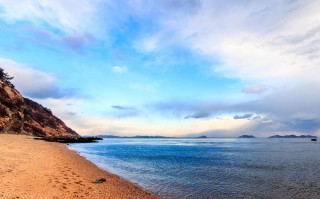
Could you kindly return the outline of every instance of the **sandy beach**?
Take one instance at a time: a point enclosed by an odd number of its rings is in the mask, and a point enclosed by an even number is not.
[[[47,142],[39,140],[34,140],[33,137],[21,135],[14,135],[0,134],[0,198],[45,198],[101,198],[158,198],[155,196],[146,192],[139,187],[122,179],[119,177],[102,170],[76,153],[68,149],[64,144]],[[107,182],[99,183],[92,183],[101,178],[105,178]]]

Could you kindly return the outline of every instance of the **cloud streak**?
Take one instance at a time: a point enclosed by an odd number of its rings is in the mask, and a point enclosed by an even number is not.
[[[185,116],[184,119],[189,119],[190,118],[197,119],[206,118],[210,117],[211,114],[207,112],[200,112],[190,115]]]
[[[232,118],[235,119],[249,119],[254,115],[252,114],[245,114],[243,115],[236,115]]]
[[[114,105],[110,107],[118,110],[132,110],[137,108],[130,106],[124,106]]]
[[[248,94],[260,94],[268,90],[268,87],[264,85],[253,85],[249,86],[244,86],[246,87],[242,88],[242,92]]]
[[[84,47],[94,42],[95,39],[91,34],[87,33],[82,33],[63,35],[58,35],[46,30],[33,27],[32,28],[28,28],[27,31],[32,33],[34,37],[28,38],[28,39],[41,46],[45,46],[50,49],[52,48],[59,47],[64,47],[70,50],[78,52],[82,52]]]

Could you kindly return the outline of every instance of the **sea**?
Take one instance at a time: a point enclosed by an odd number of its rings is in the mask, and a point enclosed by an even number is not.
[[[275,138],[255,138],[251,139],[239,138],[213,138],[201,139],[189,138],[170,139],[112,138],[107,138],[96,143],[74,144],[67,145],[70,149],[75,151],[101,168],[109,172],[117,175],[163,198],[265,198],[279,198],[283,199],[290,198],[320,198],[320,142],[311,142],[310,139],[294,138],[281,139]]]

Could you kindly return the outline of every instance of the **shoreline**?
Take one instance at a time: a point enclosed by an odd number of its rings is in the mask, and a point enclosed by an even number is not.
[[[0,192],[0,198],[95,198],[150,198],[159,198],[159,197],[142,189],[142,188],[116,175],[103,170],[93,163],[86,159],[76,152],[69,149],[66,145],[59,143],[46,142],[41,140],[34,140],[32,136],[4,134],[0,134],[0,148],[1,152],[0,161]],[[97,183],[92,183],[100,178],[105,178],[107,182]]]

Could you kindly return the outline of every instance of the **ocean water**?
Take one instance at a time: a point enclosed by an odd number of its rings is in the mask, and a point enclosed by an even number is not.
[[[82,144],[70,144],[69,148],[76,151],[86,158],[105,170],[120,176],[136,184],[149,191],[159,195],[164,198],[320,198],[320,142],[312,142],[308,139],[217,139],[213,138],[205,139],[143,139],[111,138],[96,143]]]

